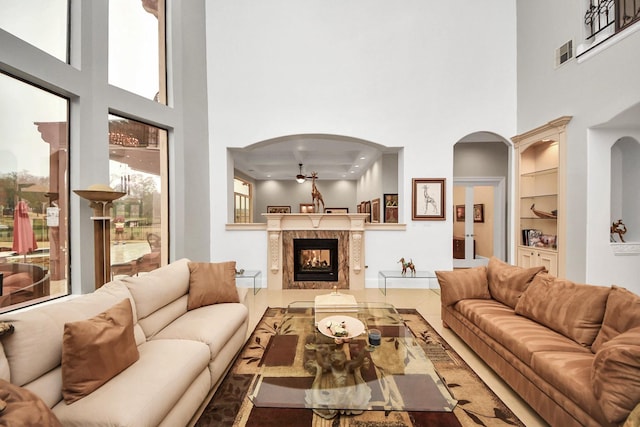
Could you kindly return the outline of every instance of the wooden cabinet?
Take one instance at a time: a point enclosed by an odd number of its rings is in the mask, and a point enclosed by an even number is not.
[[[465,259],[465,237],[453,237],[453,259]],[[475,259],[476,254],[475,249],[476,251],[475,239],[473,242],[473,258]]]
[[[551,274],[560,277],[564,275],[566,250],[562,247],[565,237],[566,204],[565,200],[566,126],[572,117],[564,116],[532,130],[513,137],[516,156],[517,197],[516,202],[516,228],[517,264],[524,267],[544,265]]]
[[[530,267],[544,266],[552,275],[557,275],[553,273],[558,271],[558,257],[556,251],[540,249],[530,247],[520,246],[518,249],[518,256],[517,265],[527,268]]]

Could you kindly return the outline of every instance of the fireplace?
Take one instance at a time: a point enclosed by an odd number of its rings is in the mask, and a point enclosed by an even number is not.
[[[293,239],[294,271],[294,281],[310,281],[333,282],[338,281],[338,239],[312,238],[300,238]]]
[[[364,289],[365,278],[364,269],[364,230],[366,214],[359,213],[351,214],[330,214],[314,213],[312,214],[263,214],[267,219],[267,254],[268,264],[267,281],[269,289]],[[330,258],[332,267],[336,264],[337,274],[337,281],[312,280],[295,280],[294,243],[298,239],[337,239],[337,264]],[[312,249],[331,249],[322,247]]]

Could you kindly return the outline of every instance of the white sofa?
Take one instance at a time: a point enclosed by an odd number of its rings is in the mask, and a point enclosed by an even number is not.
[[[15,333],[0,338],[0,378],[31,391],[41,398],[64,426],[185,426],[193,423],[209,400],[233,360],[245,343],[248,324],[248,309],[243,303],[247,289],[238,289],[241,303],[223,303],[210,305],[187,311],[190,272],[187,259],[182,259],[147,274],[109,282],[93,293],[60,302],[35,307],[29,310],[1,315],[0,320],[14,324]],[[139,359],[96,390],[71,404],[64,403],[62,392],[61,356],[65,323],[88,319],[108,309],[128,297],[132,304],[135,341],[139,352]]]

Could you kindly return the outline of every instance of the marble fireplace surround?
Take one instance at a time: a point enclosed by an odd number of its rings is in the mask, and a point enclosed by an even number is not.
[[[263,214],[267,219],[268,258],[267,263],[268,270],[267,279],[267,289],[333,289],[334,285],[341,289],[364,289],[365,285],[364,238],[365,218],[369,214],[330,214]],[[294,238],[335,238],[339,239],[338,248],[338,257],[339,269],[337,282],[297,282],[293,280],[293,242]]]

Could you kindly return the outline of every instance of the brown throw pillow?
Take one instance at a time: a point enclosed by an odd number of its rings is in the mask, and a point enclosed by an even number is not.
[[[607,420],[612,423],[619,423],[625,420],[630,413],[640,402],[640,326],[623,333],[603,344],[601,349],[596,353],[592,367],[591,376],[594,393]]]
[[[495,257],[491,257],[487,267],[487,273],[489,290],[492,297],[496,300],[514,309],[521,295],[529,285],[533,278],[539,273],[546,270],[544,266],[525,268],[508,264]]]
[[[62,355],[62,392],[64,400],[68,404],[78,400],[94,391],[138,360],[139,355],[134,336],[133,314],[130,300],[127,298],[104,312],[88,320],[66,323],[64,327]]]
[[[218,263],[207,263],[189,262],[188,265],[190,272],[188,300],[187,310],[192,310],[203,306],[221,303],[235,303],[239,302],[238,292],[236,288],[235,273],[236,261],[229,261]]]
[[[538,322],[560,333],[584,346],[591,346],[601,326],[610,288],[606,287],[575,283],[565,279],[559,279],[546,273],[539,273],[522,294],[515,308],[515,312]]]
[[[448,306],[453,305],[459,301],[465,299],[491,299],[488,286],[487,277],[487,270],[485,266],[449,271],[435,271],[441,290],[441,301],[444,306]]]
[[[610,292],[607,300],[605,313],[601,328],[592,346],[592,350],[595,354],[605,342],[630,329],[636,327],[640,327],[640,296],[636,295],[624,288],[613,285]]]
[[[50,427],[61,427],[62,425],[47,405],[36,395],[32,392],[26,389],[0,379],[0,402],[4,402],[6,406],[0,413],[0,425],[5,426],[27,426]]]

